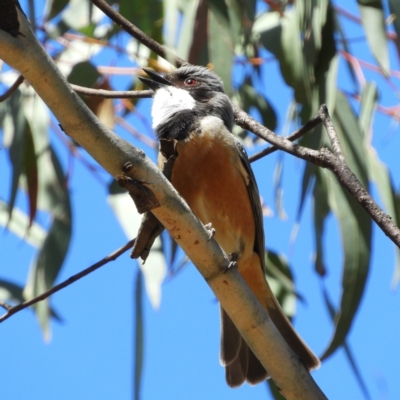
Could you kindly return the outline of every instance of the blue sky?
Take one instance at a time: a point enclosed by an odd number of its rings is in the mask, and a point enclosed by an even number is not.
[[[133,354],[134,292],[137,264],[126,255],[53,296],[52,304],[65,320],[62,324],[52,323],[52,342],[45,343],[32,311],[23,311],[0,325],[1,351],[0,381],[3,399],[127,399],[132,397],[133,375]],[[228,389],[224,379],[224,370],[219,364],[219,306],[212,293],[193,265],[188,265],[182,272],[163,284],[161,308],[155,311],[144,296],[145,355],[141,399],[245,399],[269,399],[268,390],[264,384],[253,387],[246,385],[236,390]],[[373,399],[400,399],[398,374],[400,355],[398,340],[400,332],[399,313],[399,294],[391,287],[394,265],[394,247],[380,230],[374,226],[371,271],[365,294],[348,340],[364,379]],[[298,304],[295,327],[315,352],[320,355],[329,342],[333,328],[321,295],[321,282],[313,271],[314,240],[312,230],[311,199],[307,203],[295,244],[290,241],[298,206],[297,202],[304,162],[286,155],[283,180],[285,209],[288,219],[282,221],[276,215],[265,220],[267,247],[287,255],[292,266],[298,291],[305,297],[305,302]],[[100,185],[81,163],[75,162],[70,188],[74,219],[73,237],[66,261],[58,280],[63,280],[107,255],[128,241],[106,201],[107,187]],[[327,360],[313,376],[329,399],[363,399],[342,349]],[[2,232],[0,240],[0,276],[23,284],[26,280],[27,271],[36,251],[9,232]],[[398,162],[399,131],[389,118],[376,113],[373,142],[382,161],[391,166],[393,179],[398,188],[400,173]],[[328,273],[325,283],[335,304],[339,302],[341,274],[340,236],[335,220],[330,216],[326,238]],[[269,96],[278,110],[280,123],[276,131],[280,134],[291,92],[281,80],[277,62],[270,62],[264,65]],[[263,198],[270,207],[274,209],[273,175],[278,153],[253,164]],[[366,77],[377,82],[384,106],[397,105],[396,93],[376,74],[365,70]],[[0,149],[0,168],[3,178],[0,182],[0,197],[8,198],[9,182],[9,161],[6,153]],[[364,41],[355,41],[352,47],[358,56],[367,61],[374,63]],[[133,66],[123,57],[110,62],[103,53],[95,61],[100,65]],[[69,157],[58,139],[53,135],[52,141],[65,168]],[[359,38],[363,34],[357,24],[345,22],[347,37]],[[345,66],[341,60],[339,86],[351,91]],[[353,13],[358,13],[356,2],[336,1]],[[399,65],[394,48],[391,44],[392,69],[399,70]],[[150,99],[141,103],[140,110],[145,116],[149,115]],[[133,142],[154,159],[154,150],[138,142]],[[123,78],[113,78],[112,83],[116,88],[124,85]],[[134,122],[139,130],[145,131],[139,120]],[[25,200],[20,198],[18,205],[25,208]],[[250,154],[260,149],[252,148]]]

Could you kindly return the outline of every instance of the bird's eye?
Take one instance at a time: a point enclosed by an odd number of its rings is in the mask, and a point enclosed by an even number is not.
[[[194,86],[198,83],[197,82],[195,79],[191,78],[187,78],[184,82],[185,85],[188,86]]]

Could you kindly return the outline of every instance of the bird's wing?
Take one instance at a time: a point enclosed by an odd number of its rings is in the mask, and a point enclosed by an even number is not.
[[[265,264],[265,248],[263,222],[263,217],[259,191],[255,177],[249,162],[247,152],[239,141],[235,137],[235,143],[243,166],[248,175],[248,181],[247,188],[249,195],[252,207],[255,223],[256,233],[255,237],[254,250],[260,257],[261,266],[265,274],[266,269]]]

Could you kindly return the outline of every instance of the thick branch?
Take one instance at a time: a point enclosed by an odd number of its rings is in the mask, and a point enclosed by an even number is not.
[[[80,279],[93,272],[104,265],[116,259],[125,252],[129,250],[135,243],[135,238],[126,244],[122,247],[91,266],[72,276],[66,280],[57,285],[53,287],[49,290],[34,298],[14,306],[7,305],[3,303],[1,306],[7,309],[6,313],[0,317],[0,323],[4,321],[16,313],[51,296],[53,294],[59,291],[75,282]]]

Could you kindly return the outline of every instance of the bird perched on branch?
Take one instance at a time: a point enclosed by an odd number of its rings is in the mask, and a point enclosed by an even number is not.
[[[258,188],[251,168],[245,150],[231,132],[233,125],[233,114],[231,102],[224,91],[223,84],[218,76],[204,67],[185,65],[170,74],[162,75],[148,69],[144,70],[153,79],[139,78],[155,92],[152,109],[153,128],[159,139],[175,139],[178,156],[172,171],[172,184],[186,201],[194,213],[203,224],[211,223],[215,231],[215,238],[226,254],[232,254],[237,262],[239,271],[286,341],[309,370],[318,368],[319,360],[298,335],[280,307],[265,278],[265,265],[263,219]],[[226,380],[229,386],[238,387],[246,381],[252,384],[256,384],[268,378],[268,373],[246,343],[225,311],[221,307],[221,343],[220,360],[226,371]]]

